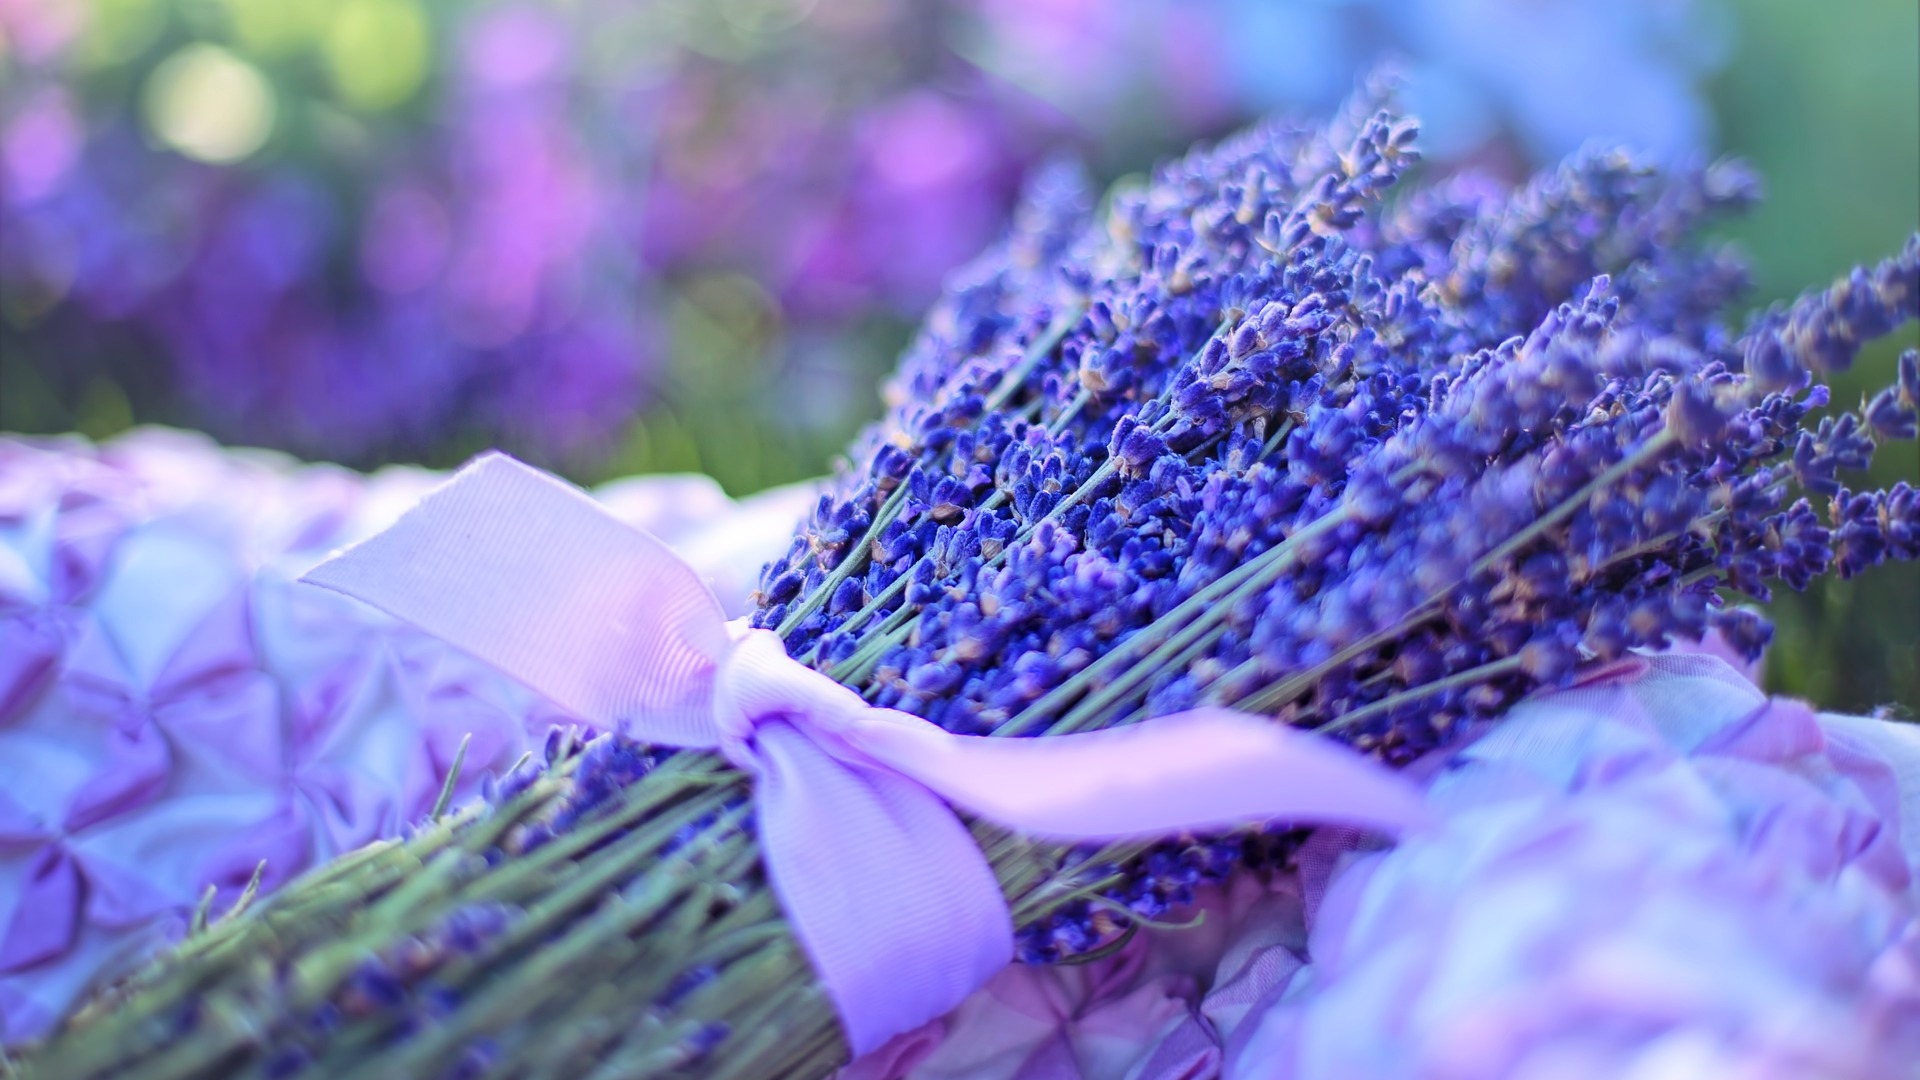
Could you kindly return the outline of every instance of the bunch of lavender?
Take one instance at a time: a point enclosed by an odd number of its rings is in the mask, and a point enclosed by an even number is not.
[[[1899,383],[1852,412],[1813,421],[1826,396],[1815,380],[1920,308],[1920,244],[1733,332],[1718,316],[1743,282],[1735,259],[1692,238],[1703,221],[1751,202],[1755,185],[1731,165],[1660,174],[1619,153],[1591,152],[1511,193],[1458,181],[1384,198],[1414,160],[1413,127],[1361,99],[1325,131],[1268,125],[1162,168],[1144,189],[1117,191],[1097,222],[1072,178],[1051,173],[1026,205],[1011,237],[949,290],[891,384],[892,408],[762,580],[754,624],[778,631],[791,654],[881,704],[914,712],[956,732],[1019,736],[1108,727],[1210,701],[1263,712],[1401,763],[1593,660],[1716,630],[1749,652],[1767,640],[1765,620],[1728,600],[1920,553],[1920,495],[1908,485],[1857,493],[1841,485],[1883,439],[1913,437],[1920,364],[1903,358]],[[712,755],[560,735],[477,804],[341,861],[200,938],[66,1027],[28,1066],[50,1076],[207,1075],[822,1076],[845,1057],[840,1032],[762,877],[745,777]],[[1049,847],[976,824],[1032,963],[1096,956],[1233,867],[1287,858],[1284,832],[1090,848]],[[1831,502],[1824,518],[1792,487]]]
[[[1506,195],[1463,181],[1415,192],[1368,214],[1411,159],[1409,126],[1358,109],[1325,136],[1282,128],[1259,130],[1164,170],[1146,192],[1118,194],[1104,229],[1075,231],[1067,199],[1044,202],[1004,259],[984,265],[935,312],[892,385],[896,407],[858,452],[858,464],[764,577],[756,625],[778,629],[793,652],[884,705],[917,713],[957,732],[1011,735],[1087,730],[1209,703],[1265,712],[1403,763],[1587,661],[1717,631],[1754,657],[1771,635],[1764,618],[1727,600],[1920,553],[1920,496],[1907,484],[1862,494],[1842,487],[1840,471],[1865,467],[1878,440],[1912,438],[1920,382],[1912,352],[1901,359],[1899,382],[1852,412],[1808,423],[1827,395],[1815,381],[1920,308],[1920,242],[1734,334],[1718,317],[1745,282],[1737,258],[1691,239],[1705,219],[1752,203],[1757,185],[1735,164],[1662,175],[1615,151],[1590,151]],[[1231,842],[1197,857],[1154,852],[1110,898],[1149,918],[1234,861]],[[1027,929],[1026,959],[1068,957],[1100,939],[1100,914],[1078,909]],[[1789,488],[1830,500],[1825,521]]]

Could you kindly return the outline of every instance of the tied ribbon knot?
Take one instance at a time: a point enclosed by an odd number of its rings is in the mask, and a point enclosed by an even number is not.
[[[728,623],[719,603],[693,570],[659,540],[614,518],[584,492],[498,453],[476,459],[387,530],[313,568],[303,580],[358,598],[471,653],[600,727],[663,746],[714,749],[755,778],[756,825],[770,883],[858,1055],[953,1008],[1012,959],[1013,928],[1006,900],[955,807],[1029,835],[1070,842],[1149,839],[1273,820],[1339,822],[1392,831],[1418,825],[1425,811],[1410,783],[1343,747],[1248,714],[1205,708],[1105,731],[1036,738],[958,736],[907,712],[869,706],[857,692],[790,658],[777,634]]]

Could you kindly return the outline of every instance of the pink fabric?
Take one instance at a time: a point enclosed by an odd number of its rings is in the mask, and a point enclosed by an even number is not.
[[[1322,829],[1297,858],[1298,871],[1263,884],[1246,874],[1199,897],[1197,930],[1144,930],[1120,956],[1080,969],[1011,968],[945,1020],[943,1040],[916,1065],[885,1072],[862,1060],[860,1080],[1009,1080],[1030,1075],[1076,1080],[1594,1080],[1622,1076],[1830,1077],[1859,1080],[1920,1077],[1920,765],[1920,728],[1859,717],[1819,716],[1797,701],[1768,698],[1713,655],[1644,656],[1590,671],[1571,688],[1525,701],[1463,749],[1416,764],[1440,826],[1407,836],[1391,851],[1367,851],[1351,830]]]
[[[1186,917],[1199,916],[1198,925],[1182,930],[1143,930],[1117,954],[1085,965],[1008,967],[945,1019],[939,1044],[928,1052],[920,1035],[919,1063],[889,1071],[880,1068],[886,1052],[858,1060],[843,1073],[842,1080],[894,1080],[907,1076],[923,1080],[1191,1080],[1215,1076],[1248,1017],[1303,972],[1306,936],[1301,897],[1289,878],[1269,884],[1243,874],[1223,886],[1204,886]]]
[[[1418,825],[1425,816],[1410,786],[1368,758],[1276,725],[1214,708],[1158,719],[1121,730],[1028,740],[956,736],[908,713],[870,707],[853,691],[788,658],[778,637],[764,630],[729,631],[720,606],[693,570],[659,540],[615,519],[583,492],[497,453],[479,458],[389,529],[313,569],[304,580],[359,597],[482,658],[591,720],[667,746],[714,747],[757,778],[758,821],[771,883],[838,1012],[855,1053],[870,1051],[951,1009],[1008,962],[1013,947],[1011,919],[991,870],[948,801],[1023,832],[1070,840],[1161,836],[1184,830],[1271,819],[1339,821],[1392,830]]]

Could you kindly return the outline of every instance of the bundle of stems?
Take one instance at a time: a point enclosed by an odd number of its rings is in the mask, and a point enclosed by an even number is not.
[[[550,739],[543,760],[526,762],[494,800],[440,813],[402,840],[377,842],[333,862],[258,903],[249,894],[216,920],[201,911],[187,940],[158,963],[93,1000],[46,1046],[15,1066],[31,1077],[533,1077],[600,1078],[681,1075],[740,1078],[822,1076],[846,1061],[839,1027],[762,880],[744,776],[710,753],[655,754],[615,735],[583,742],[571,728]],[[1074,853],[976,825],[974,830],[1021,922],[1110,887],[1133,847]],[[643,769],[645,778],[608,793],[587,820],[528,851],[528,825],[579,810],[581,792],[623,768]]]
[[[1825,392],[1815,381],[1920,308],[1920,245],[1730,333],[1719,316],[1744,279],[1731,255],[1689,240],[1704,217],[1751,201],[1751,184],[1727,165],[1661,175],[1618,153],[1589,153],[1513,192],[1457,180],[1382,202],[1413,158],[1411,126],[1361,102],[1323,131],[1272,124],[1163,168],[1143,190],[1115,192],[1100,221],[1069,179],[1043,177],[1008,241],[955,281],[891,383],[891,408],[763,579],[754,624],[778,631],[791,655],[883,704],[963,733],[1021,737],[1108,727],[1205,703],[1231,704],[1337,737],[1394,764],[1410,760],[1587,662],[1714,631],[1757,653],[1766,623],[1726,599],[1920,554],[1920,498],[1910,486],[1854,493],[1839,482],[1884,440],[1914,436],[1920,360],[1903,357],[1899,382],[1851,413],[1815,420]],[[764,880],[746,777],[715,755],[556,732],[543,756],[488,784],[487,795],[197,927],[182,946],[96,1000],[18,1065],[33,1077],[823,1077],[847,1058],[837,1021]],[[1013,912],[1022,960],[1064,963],[1099,955],[1230,871],[1285,868],[1285,823],[1238,835],[1072,849],[973,824]],[[1826,519],[1787,495],[1794,486],[1830,499]]]

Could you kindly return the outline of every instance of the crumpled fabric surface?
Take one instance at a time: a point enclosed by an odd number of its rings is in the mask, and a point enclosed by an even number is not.
[[[1601,1080],[1605,1078],[1814,1078],[1892,1080],[1920,1075],[1920,727],[1886,720],[1816,713],[1801,702],[1767,696],[1710,650],[1631,659],[1590,672],[1576,687],[1528,700],[1464,747],[1419,763],[1441,825],[1391,848],[1357,849],[1357,835],[1322,829],[1301,853],[1299,872],[1263,884],[1246,875],[1199,898],[1206,918],[1197,929],[1145,931],[1116,956],[1079,968],[1010,968],[955,1012],[848,1067],[842,1080],[1426,1080]]]
[[[394,468],[369,476],[262,452],[223,450],[199,435],[145,428],[96,447],[80,439],[0,438],[0,1045],[21,1043],[45,1031],[91,987],[126,970],[183,932],[206,886],[215,885],[214,915],[228,909],[264,858],[263,888],[271,889],[340,852],[397,833],[431,809],[463,735],[472,738],[456,794],[463,796],[571,716],[469,657],[353,601],[295,581],[331,550],[382,529],[444,477],[426,469]],[[595,493],[619,515],[675,545],[739,615],[761,564],[781,549],[813,495],[801,485],[736,503],[705,477],[653,477],[616,481]]]

